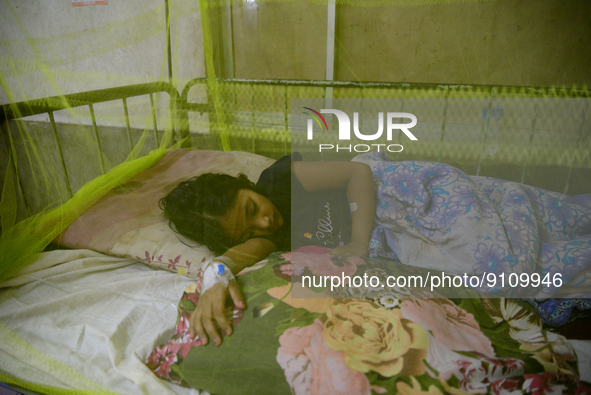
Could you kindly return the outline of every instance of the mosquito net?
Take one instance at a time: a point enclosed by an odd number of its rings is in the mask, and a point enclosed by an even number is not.
[[[154,164],[173,147],[249,151],[276,158],[291,152],[291,123],[306,110],[293,107],[294,99],[351,99],[378,106],[381,99],[392,100],[393,110],[413,114],[418,118],[418,143],[409,144],[401,132],[391,139],[405,148],[395,159],[433,160],[454,164],[469,173],[509,179],[571,194],[589,192],[591,124],[587,84],[591,79],[588,65],[591,58],[591,10],[585,0],[529,2],[518,1],[394,0],[236,1],[124,0],[49,2],[0,0],[0,82],[2,86],[1,203],[0,282],[15,274],[72,222],[83,211],[112,188]]]

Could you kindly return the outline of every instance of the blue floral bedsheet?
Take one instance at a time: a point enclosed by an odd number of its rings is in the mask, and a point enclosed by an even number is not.
[[[354,160],[366,163],[371,166],[377,188],[377,223],[373,232],[370,248],[370,256],[398,260],[405,264],[457,274],[473,274],[494,273],[497,283],[494,287],[480,287],[481,291],[500,292],[498,285],[504,280],[503,295],[541,299],[553,297],[589,297],[591,290],[591,194],[570,197],[562,194],[513,182],[487,177],[469,176],[455,167],[441,163],[412,161],[392,162],[382,152],[359,155]],[[540,286],[525,291],[525,282],[532,283],[531,279],[540,280]]]

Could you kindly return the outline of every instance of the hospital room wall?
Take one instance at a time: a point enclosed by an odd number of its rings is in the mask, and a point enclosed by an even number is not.
[[[589,86],[591,82],[591,6],[587,0],[545,0],[541,1],[505,0],[504,1],[462,2],[413,6],[363,7],[337,4],[334,20],[334,79],[341,81],[361,81],[535,86]],[[234,3],[232,10],[234,66],[235,78],[326,79],[327,40],[333,39],[326,33],[331,23],[326,6],[304,2],[273,2],[260,4],[246,1]]]
[[[337,4],[333,28],[325,5],[308,2],[272,2],[238,1],[212,14],[214,36],[218,41],[214,48],[220,77],[322,80],[327,78],[327,39],[334,42],[333,79],[343,81],[386,81],[391,82],[552,86],[590,85],[591,81],[591,6],[587,0],[547,0],[532,2],[520,0],[506,0],[417,6],[359,7]],[[0,103],[151,81],[172,81],[179,90],[188,79],[205,76],[200,12],[196,1],[164,0],[109,0],[108,5],[72,6],[71,1],[55,0],[7,0],[0,4],[0,32],[4,45],[0,47],[0,54],[5,60],[0,68],[6,84],[0,93]],[[165,15],[167,2],[171,17],[172,79],[169,78]],[[334,40],[326,31],[334,28]]]

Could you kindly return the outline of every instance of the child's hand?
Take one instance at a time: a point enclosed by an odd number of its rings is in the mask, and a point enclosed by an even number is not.
[[[244,301],[235,281],[231,280],[226,288],[221,284],[216,284],[210,289],[200,296],[196,307],[190,317],[190,335],[193,339],[197,334],[205,346],[208,342],[209,337],[218,347],[221,343],[221,338],[217,326],[227,335],[232,334],[232,326],[228,321],[225,314],[225,306],[228,295],[232,298],[235,306],[240,309],[244,309],[245,305]]]
[[[366,244],[353,241],[347,244],[336,248],[327,253],[333,255],[352,256],[368,256],[368,247]]]

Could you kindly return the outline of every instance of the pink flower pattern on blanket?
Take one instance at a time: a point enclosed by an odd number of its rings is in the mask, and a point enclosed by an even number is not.
[[[277,356],[277,361],[284,370],[286,378],[294,394],[298,395],[317,394],[370,395],[370,384],[365,374],[350,369],[345,362],[343,353],[328,348],[322,335],[324,325],[317,319],[312,325],[301,328],[291,328],[284,332],[279,339],[280,346]]]
[[[179,344],[172,344],[170,342],[161,347],[157,347],[150,355],[147,359],[147,364],[157,376],[166,379],[173,379],[170,375],[171,369],[171,365],[178,361],[177,354],[180,348]]]
[[[445,346],[452,350],[461,351],[474,351],[491,357],[495,355],[490,341],[481,331],[479,325],[471,314],[460,308],[446,299],[407,299],[403,305],[402,312],[404,317],[420,324],[427,330],[432,331],[434,337]]]
[[[201,285],[201,280],[186,288],[179,303],[179,316],[173,338],[161,346],[155,348],[146,360],[146,364],[154,373],[158,377],[169,380],[178,384],[183,384],[181,379],[175,372],[171,370],[171,365],[182,361],[193,347],[197,347],[203,344],[199,337],[191,338],[189,328],[189,319],[198,302]],[[232,325],[235,326],[243,319],[243,311],[236,308],[232,312]],[[203,274],[200,268],[200,274]]]
[[[291,270],[296,274],[301,274],[306,269],[310,270],[314,275],[323,276],[343,275],[348,276],[354,275],[357,270],[357,266],[366,264],[364,260],[358,257],[353,256],[344,258],[336,258],[335,256],[324,253],[316,252],[304,252],[301,250],[282,254],[282,258],[292,263]],[[338,259],[340,265],[335,264],[334,259]]]

